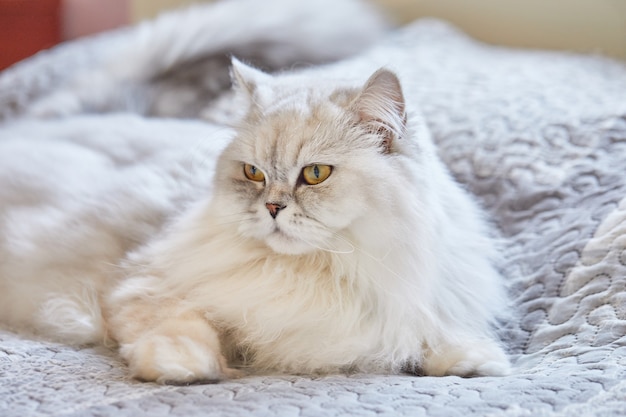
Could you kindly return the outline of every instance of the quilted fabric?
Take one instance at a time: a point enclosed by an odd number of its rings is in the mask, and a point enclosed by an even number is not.
[[[512,50],[478,44],[440,22],[418,22],[392,35],[379,47],[391,54],[409,50],[417,85],[412,93],[418,98],[444,159],[456,178],[478,196],[502,234],[503,264],[516,316],[502,326],[501,334],[515,363],[513,375],[500,378],[417,377],[405,375],[257,376],[217,384],[180,387],[141,383],[127,379],[125,367],[107,348],[80,349],[31,339],[6,331],[0,332],[0,414],[4,416],[226,416],[469,416],[617,416],[626,413],[626,69],[625,65],[598,57],[549,52]],[[7,119],[16,117],[32,98],[43,93],[62,76],[57,70],[60,61],[69,57],[83,63],[90,49],[74,44],[71,55],[59,50],[0,74],[0,113]]]

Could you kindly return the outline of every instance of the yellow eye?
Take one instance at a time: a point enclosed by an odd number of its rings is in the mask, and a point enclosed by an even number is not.
[[[265,178],[263,172],[256,167],[252,165],[248,164],[244,164],[244,173],[247,178],[252,181],[260,182],[264,181]]]
[[[302,172],[302,176],[305,182],[310,185],[315,185],[320,183],[326,180],[330,175],[332,171],[332,167],[328,165],[318,165],[316,164],[305,167]]]

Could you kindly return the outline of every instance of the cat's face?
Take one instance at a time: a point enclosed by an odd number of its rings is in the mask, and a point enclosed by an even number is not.
[[[363,121],[357,105],[363,92],[358,90],[339,90],[325,94],[311,89],[286,89],[280,85],[272,87],[265,85],[264,97],[254,96],[254,106],[238,130],[238,134],[219,160],[217,192],[230,221],[238,223],[238,231],[242,237],[261,240],[277,253],[298,254],[319,250],[344,252],[352,250],[343,233],[354,221],[375,208],[383,193],[380,176],[388,175],[387,159],[391,157],[391,132],[382,128],[379,120],[375,127]]]

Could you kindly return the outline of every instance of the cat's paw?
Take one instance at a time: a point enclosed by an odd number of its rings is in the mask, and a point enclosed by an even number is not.
[[[207,334],[152,334],[146,335],[134,342],[120,346],[120,354],[128,363],[132,376],[142,381],[153,381],[164,384],[183,384],[215,382],[223,379],[236,378],[242,376],[239,371],[228,367],[227,362],[221,353],[217,335]]]
[[[480,376],[504,376],[510,374],[511,370],[510,363],[505,353],[498,344],[490,340],[481,340],[472,342],[462,346],[451,345],[447,346],[438,346],[436,350],[431,350],[425,355],[422,367],[425,374],[435,376],[453,375],[465,377]]]

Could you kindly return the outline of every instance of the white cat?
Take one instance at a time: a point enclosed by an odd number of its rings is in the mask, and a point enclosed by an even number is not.
[[[135,378],[180,383],[227,378],[239,375],[237,368],[294,373],[323,373],[353,371],[392,373],[417,369],[428,375],[502,375],[509,372],[509,361],[490,330],[495,316],[505,308],[501,277],[491,264],[496,255],[478,208],[451,178],[438,158],[425,127],[413,108],[407,111],[398,77],[384,68],[373,74],[365,85],[357,88],[312,80],[308,84],[271,76],[235,61],[233,72],[241,102],[248,102],[248,109],[234,139],[218,159],[212,199],[199,201],[161,236],[128,256],[122,265],[127,275],[104,301],[103,312],[110,338],[116,341]]]

